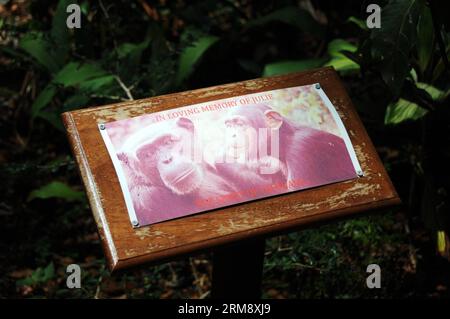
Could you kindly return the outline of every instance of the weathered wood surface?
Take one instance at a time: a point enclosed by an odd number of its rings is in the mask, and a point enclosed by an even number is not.
[[[77,161],[108,261],[108,266],[113,270],[152,261],[161,260],[226,243],[256,236],[264,236],[373,209],[377,209],[401,203],[398,196],[336,72],[331,68],[322,68],[317,70],[274,77],[258,79],[127,102],[63,113],[63,119],[74,155]],[[317,83],[321,85],[340,115],[349,134],[365,176],[357,179],[237,205],[214,211],[194,215],[136,229],[131,227],[118,180],[111,161],[98,129],[97,124],[208,101],[281,88]]]

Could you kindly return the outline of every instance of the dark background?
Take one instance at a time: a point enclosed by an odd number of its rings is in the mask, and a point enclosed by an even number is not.
[[[380,29],[368,29],[366,23],[368,1],[188,1],[78,1],[82,14],[81,29],[67,29],[65,8],[71,1],[0,1],[0,298],[208,298],[211,284],[211,256],[206,254],[159,265],[143,267],[112,275],[107,271],[96,230],[60,118],[64,111],[220,84],[331,65],[337,69],[403,201],[401,208],[273,238],[267,241],[264,265],[263,296],[271,298],[445,298],[450,296],[449,231],[450,160],[449,71],[450,40],[448,8],[444,1],[406,0],[377,1],[382,8]],[[66,289],[66,265],[77,262],[82,268],[82,289]],[[378,263],[382,270],[382,289],[366,289],[366,265]]]

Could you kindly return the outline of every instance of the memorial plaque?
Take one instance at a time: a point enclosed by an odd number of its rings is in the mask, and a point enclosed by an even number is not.
[[[396,204],[400,201],[336,72],[330,67],[305,72],[253,80],[64,113],[63,118],[111,269],[117,269],[152,261],[157,261],[235,241],[274,234],[353,214]]]
[[[362,176],[362,172],[347,132],[334,107],[318,83],[314,84],[285,88],[212,101],[101,124],[99,128],[116,171],[131,222],[134,227],[143,226],[205,211],[262,198],[338,182]]]

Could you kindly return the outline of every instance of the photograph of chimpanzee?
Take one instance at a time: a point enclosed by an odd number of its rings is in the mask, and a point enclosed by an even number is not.
[[[106,123],[104,138],[109,139],[109,151],[119,178],[133,226],[142,226],[247,201],[356,178],[355,161],[351,159],[352,147],[344,142],[346,131],[339,128],[338,121],[316,90],[312,85],[271,91],[194,105],[114,122]]]

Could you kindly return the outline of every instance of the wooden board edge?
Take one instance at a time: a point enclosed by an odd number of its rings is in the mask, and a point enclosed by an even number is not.
[[[61,113],[61,117],[66,130],[67,135],[72,153],[77,163],[78,172],[84,184],[92,213],[96,223],[96,227],[102,243],[104,252],[106,253],[107,264],[114,265],[118,264],[118,258],[116,250],[109,227],[108,223],[105,216],[103,208],[96,185],[85,154],[83,148],[80,137],[73,118],[70,112]]]
[[[204,251],[212,247],[224,245],[254,237],[268,237],[281,234],[288,232],[312,227],[314,225],[325,223],[329,220],[338,220],[348,218],[356,213],[361,212],[371,213],[377,210],[381,211],[398,206],[402,204],[401,199],[397,196],[394,197],[356,206],[326,212],[317,215],[297,218],[297,219],[259,227],[251,230],[245,230],[231,234],[184,245],[160,251],[155,253],[122,259],[120,259],[115,263],[108,263],[108,267],[113,273],[123,269],[150,263],[167,261],[177,256],[183,256],[198,252]]]
[[[347,100],[349,107],[347,111],[351,113],[354,120],[354,123],[358,125],[358,129],[364,136],[364,140],[368,141],[365,146],[371,148],[371,151],[374,155],[374,160],[375,160],[382,164],[381,166],[380,164],[381,170],[379,173],[386,177],[385,179],[389,187],[389,190],[393,193],[395,197],[399,198],[399,196],[380,157],[377,151],[375,146],[372,141],[359,115],[355,106],[354,105],[352,100],[349,95],[347,90],[344,85],[337,71],[332,67],[330,67],[333,75],[336,80],[337,85],[339,85],[341,90],[344,94]]]

